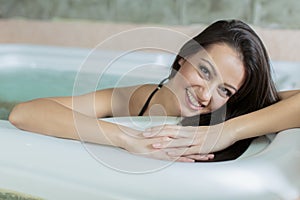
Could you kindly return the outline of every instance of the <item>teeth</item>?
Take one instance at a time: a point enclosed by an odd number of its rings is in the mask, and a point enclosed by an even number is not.
[[[187,91],[187,95],[190,101],[194,106],[199,107],[201,106],[199,103],[194,97],[188,89],[185,91]]]

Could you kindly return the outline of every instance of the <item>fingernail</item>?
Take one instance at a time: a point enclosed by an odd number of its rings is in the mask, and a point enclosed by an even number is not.
[[[163,141],[167,141],[166,142],[173,140],[169,137],[165,137],[164,136]]]
[[[160,143],[156,143],[154,144],[151,145],[155,148],[157,148],[161,147],[161,144]]]

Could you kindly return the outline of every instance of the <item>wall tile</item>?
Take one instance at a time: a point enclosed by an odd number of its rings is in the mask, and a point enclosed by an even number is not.
[[[9,1],[1,0],[0,16],[1,15],[6,18],[13,17],[23,17],[31,19],[47,19],[60,18],[79,19],[102,20],[108,20],[112,18],[109,6],[110,6],[110,0],[46,0],[11,0]]]
[[[0,0],[0,18],[12,18],[21,17],[29,19],[49,20],[58,18],[71,19],[95,20],[115,22],[150,23],[174,25],[185,25],[203,23],[208,24],[219,19],[227,19],[236,18],[255,25],[266,27],[295,28],[300,28],[300,1],[296,0],[204,0]]]
[[[34,0],[14,0],[6,1],[2,0],[0,3],[1,3],[1,12],[5,18],[14,17],[23,17],[31,19],[39,18],[40,19],[45,19],[49,18],[50,12],[50,11],[53,7],[54,4],[50,1]]]
[[[179,17],[180,15],[180,5],[178,0],[143,0],[145,1],[137,0],[115,0],[116,4],[115,11],[115,20],[119,22],[124,22],[124,21],[128,22],[145,23],[159,23],[176,24],[180,23]]]
[[[300,28],[300,1],[296,0],[275,0],[271,1],[267,0],[256,0],[255,2],[254,17],[255,15],[254,23],[257,25],[262,26],[292,28]]]
[[[203,23],[210,23],[219,19],[230,19],[234,18],[243,20],[247,22],[251,21],[252,17],[252,0],[241,0],[239,1],[233,0],[187,0],[184,1],[183,22],[184,24]]]
[[[110,6],[109,0],[85,0],[87,1],[81,0],[63,0],[59,7],[54,16],[58,16],[64,18],[80,19],[101,20],[108,20],[111,18],[111,14],[109,6]]]

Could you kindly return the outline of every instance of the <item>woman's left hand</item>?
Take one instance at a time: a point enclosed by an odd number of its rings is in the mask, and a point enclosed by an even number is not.
[[[145,138],[146,137],[150,138],[157,137],[167,136],[171,139],[169,141],[165,142],[156,143],[152,144],[153,148],[161,149],[165,149],[170,156],[186,157],[191,158],[195,160],[204,160],[200,158],[202,158],[205,156],[210,159],[212,159],[214,154],[209,154],[226,148],[231,145],[235,142],[233,135],[234,130],[231,129],[227,121],[221,124],[210,126],[194,126],[196,127],[189,126],[167,125],[158,126],[147,129],[143,134]]]

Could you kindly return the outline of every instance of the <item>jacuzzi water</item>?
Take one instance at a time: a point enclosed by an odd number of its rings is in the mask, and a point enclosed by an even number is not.
[[[55,96],[71,96],[76,76],[76,72],[66,72],[48,69],[41,69],[29,68],[25,66],[23,67],[5,70],[2,70],[0,77],[0,105],[2,105],[0,109],[0,119],[7,119],[10,109],[18,102],[26,101],[37,98]],[[105,84],[102,85],[102,88],[112,86],[115,79],[113,76],[106,76]],[[88,78],[86,83],[88,85]]]
[[[77,72],[66,72],[48,69],[34,69],[25,66],[19,69],[2,71],[0,77],[0,101],[9,103],[12,102],[16,102],[27,101],[36,98],[55,96],[71,96],[73,91],[74,81],[75,83]],[[114,75],[108,75],[103,77],[96,89],[99,89],[112,87],[116,84],[118,80],[118,76]],[[84,84],[89,84],[89,78],[90,74],[83,74],[80,76],[86,76]]]

